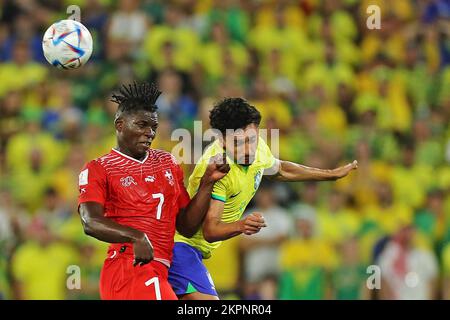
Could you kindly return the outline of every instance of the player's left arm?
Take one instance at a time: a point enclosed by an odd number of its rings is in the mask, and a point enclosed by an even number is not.
[[[197,232],[200,227],[209,208],[212,193],[215,183],[224,177],[230,169],[229,165],[226,162],[226,157],[224,153],[213,157],[208,165],[202,178],[201,179],[198,191],[185,208],[181,209],[177,217],[176,225],[177,231],[181,233],[184,236],[190,238]]]
[[[321,169],[307,166],[287,161],[277,160],[277,165],[278,167],[275,174],[266,176],[267,178],[278,181],[288,181],[292,182],[299,181],[315,181],[336,180],[344,177],[348,175],[351,170],[357,169],[358,165],[356,160],[343,166],[333,169]]]

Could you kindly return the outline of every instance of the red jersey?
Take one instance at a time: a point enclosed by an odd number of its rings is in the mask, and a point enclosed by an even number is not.
[[[190,200],[189,196],[184,186],[182,169],[170,153],[150,148],[144,160],[140,161],[126,155],[112,148],[110,153],[99,158],[91,161],[84,167],[79,176],[79,204],[86,202],[98,202],[104,206],[104,215],[120,224],[129,226],[146,233],[154,248],[154,259],[170,266],[174,241],[175,228],[177,215],[180,209],[186,207]]]

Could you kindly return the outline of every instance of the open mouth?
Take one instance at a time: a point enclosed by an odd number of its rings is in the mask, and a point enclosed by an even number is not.
[[[147,141],[145,142],[141,142],[139,143],[145,146],[145,147],[149,148],[151,144],[151,141]]]

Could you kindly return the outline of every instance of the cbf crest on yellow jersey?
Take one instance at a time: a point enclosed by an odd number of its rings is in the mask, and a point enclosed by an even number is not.
[[[256,192],[262,179],[265,169],[272,168],[277,165],[277,161],[264,140],[259,137],[254,162],[248,166],[244,166],[234,163],[227,155],[227,161],[230,166],[230,170],[224,178],[215,183],[212,194],[212,198],[224,202],[224,210],[222,216],[222,222],[231,223],[240,219],[246,207]],[[209,162],[209,159],[218,154],[222,154],[224,151],[219,141],[214,141],[205,151],[194,169],[189,179],[188,193],[192,198],[198,190],[199,184]],[[212,251],[220,245],[221,241],[210,243],[204,239],[201,228],[192,238],[186,238],[177,232],[175,238],[175,242],[183,242],[201,251],[204,258],[209,258]]]

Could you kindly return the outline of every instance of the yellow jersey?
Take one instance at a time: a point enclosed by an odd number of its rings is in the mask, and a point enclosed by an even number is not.
[[[244,166],[234,163],[227,155],[227,161],[230,166],[230,170],[226,176],[215,183],[212,194],[212,198],[224,202],[224,209],[222,215],[222,221],[226,223],[231,223],[239,220],[248,204],[253,197],[257,190],[261,181],[265,169],[273,168],[278,162],[263,139],[259,137],[254,162],[248,166]],[[207,148],[198,162],[194,170],[189,179],[189,184],[187,190],[192,199],[199,187],[200,181],[209,163],[209,159],[218,154],[222,154],[224,150],[220,142],[216,140]],[[183,242],[199,250],[202,254],[204,258],[209,258],[213,250],[220,246],[221,241],[210,243],[204,239],[202,228],[191,238],[186,238],[177,232],[175,236],[175,242]]]

